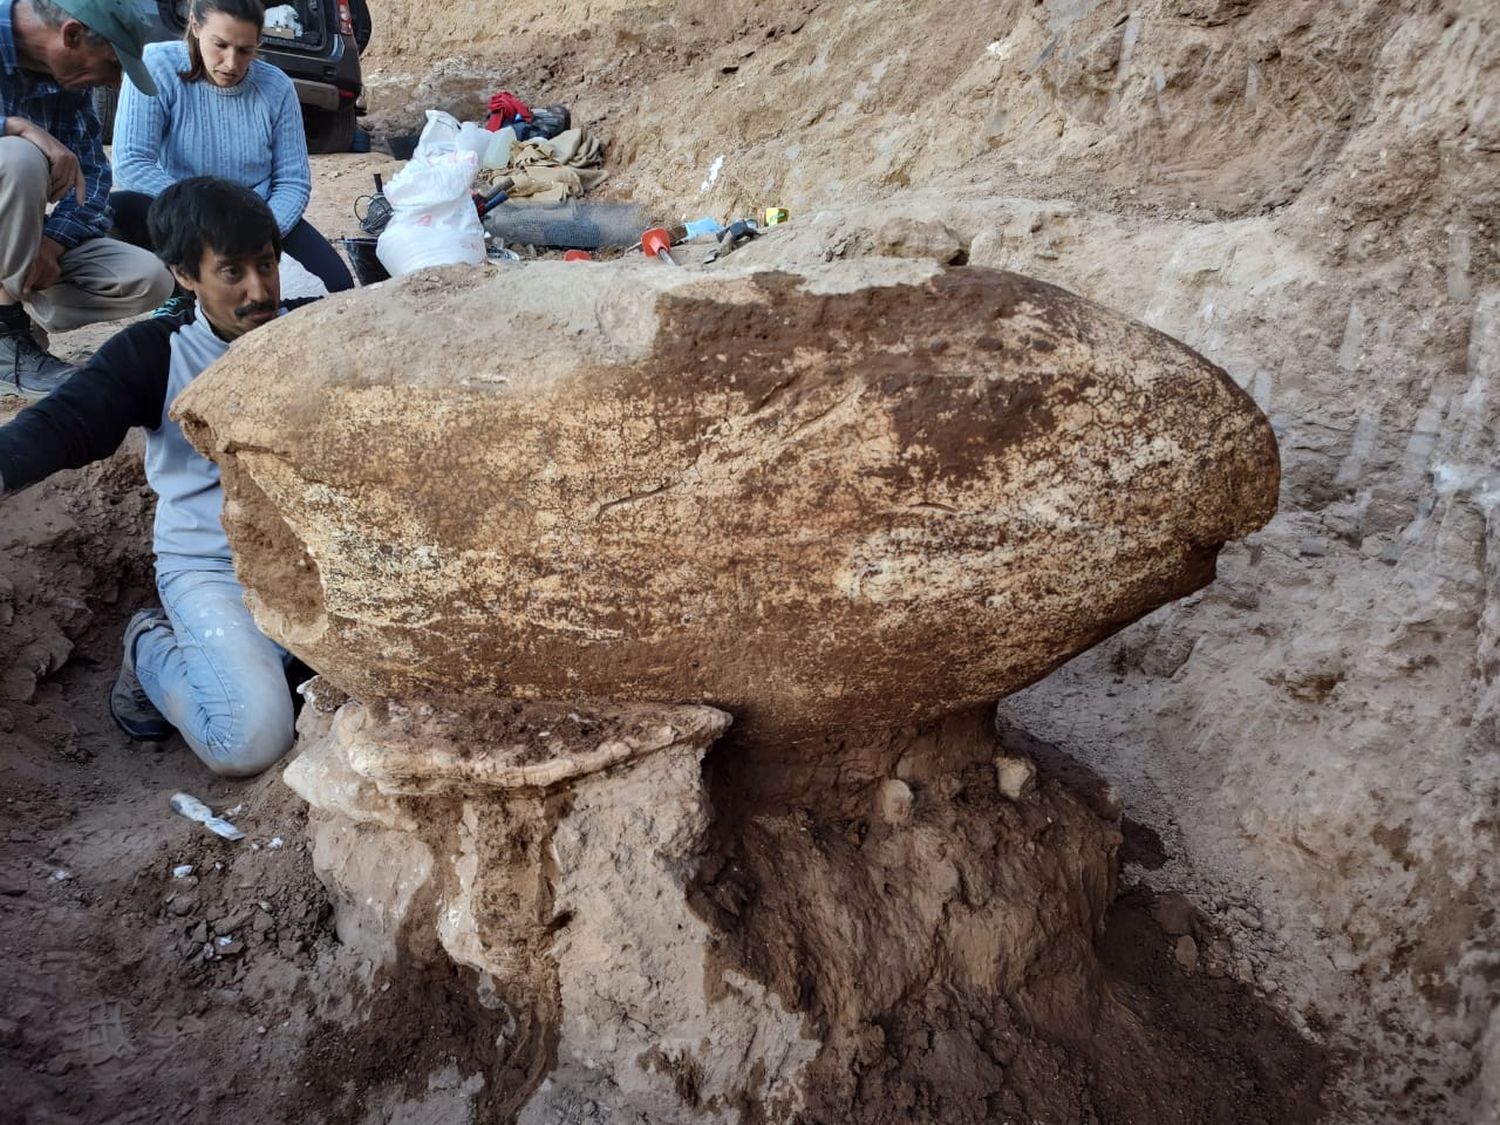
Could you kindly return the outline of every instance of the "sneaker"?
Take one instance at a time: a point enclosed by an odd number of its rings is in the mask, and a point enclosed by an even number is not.
[[[29,318],[19,325],[6,324],[0,327],[0,394],[14,395],[33,401],[43,398],[61,385],[78,369],[52,355],[36,341]]]
[[[109,695],[109,709],[114,722],[127,736],[136,741],[164,741],[176,731],[147,696],[135,672],[135,646],[140,636],[156,626],[170,623],[166,614],[160,607],[139,610],[131,619],[124,634],[124,653],[120,671]]]
[[[150,315],[155,318],[169,318],[179,316],[193,307],[194,301],[190,294],[178,293],[171,296]]]

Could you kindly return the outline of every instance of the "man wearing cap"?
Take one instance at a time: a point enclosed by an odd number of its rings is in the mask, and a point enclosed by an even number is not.
[[[149,311],[172,292],[172,277],[152,253],[106,237],[111,224],[108,200],[113,178],[102,149],[100,124],[88,93],[93,86],[119,86],[122,68],[142,92],[155,95],[155,86],[142,60],[144,28],[129,0],[0,0],[0,110],[4,116],[0,139],[0,392],[38,400],[64,381],[75,369],[50,355],[35,337],[32,316],[45,331],[62,331]]]

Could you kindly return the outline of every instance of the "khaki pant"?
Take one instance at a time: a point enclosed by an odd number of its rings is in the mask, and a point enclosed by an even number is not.
[[[65,331],[96,322],[114,320],[147,312],[160,304],[172,293],[173,279],[162,263],[151,252],[108,238],[94,238],[64,252],[60,260],[61,280],[51,287],[23,296],[35,320],[47,331]],[[36,146],[18,137],[0,137],[0,283],[12,298],[21,298],[23,285],[39,250],[46,212],[49,172],[47,160]]]

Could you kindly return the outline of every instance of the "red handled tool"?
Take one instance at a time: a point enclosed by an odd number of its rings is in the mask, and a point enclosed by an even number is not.
[[[507,201],[509,188],[513,185],[513,179],[505,178],[496,182],[491,193],[487,196],[483,196],[476,192],[470,194],[480,218],[486,217],[494,208]]]
[[[641,244],[643,251],[649,256],[653,256],[670,265],[678,265],[670,254],[671,238],[667,229],[659,227],[649,229],[642,234]]]

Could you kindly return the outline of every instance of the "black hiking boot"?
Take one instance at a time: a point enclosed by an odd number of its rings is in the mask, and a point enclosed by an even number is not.
[[[170,623],[166,614],[160,607],[139,610],[131,619],[124,634],[124,652],[120,671],[109,695],[110,712],[115,724],[134,741],[164,741],[176,731],[146,695],[135,671],[135,646],[140,636],[156,626]]]

